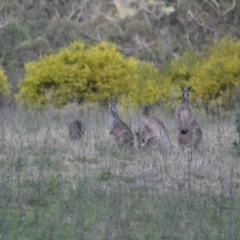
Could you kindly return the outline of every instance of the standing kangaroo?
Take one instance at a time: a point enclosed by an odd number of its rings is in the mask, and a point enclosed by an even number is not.
[[[184,89],[184,87],[181,87],[182,93],[182,103],[177,107],[176,112],[176,119],[178,126],[179,130],[178,135],[178,143],[182,150],[183,151],[188,152],[192,152],[192,150],[199,150],[199,148],[202,142],[202,138],[203,136],[202,131],[196,120],[196,118],[193,107],[190,100],[190,93],[192,89],[191,87]]]
[[[112,134],[114,136],[118,146],[119,146],[119,148],[129,147],[133,147],[134,143],[134,141],[133,134],[131,130],[120,118],[118,114],[117,105],[119,104],[116,102],[109,102],[109,116],[110,130],[110,134]]]
[[[85,131],[85,124],[82,120],[78,119],[75,119],[68,124],[69,139],[73,141],[78,140],[84,135]]]
[[[147,119],[142,119],[139,126],[137,131],[135,134],[138,148],[149,149],[155,150],[158,148],[168,148],[172,147],[172,145],[167,128],[167,127],[164,121],[161,117],[151,117]]]

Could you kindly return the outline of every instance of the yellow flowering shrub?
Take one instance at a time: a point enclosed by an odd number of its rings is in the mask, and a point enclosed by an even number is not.
[[[239,95],[240,89],[240,42],[234,39],[224,38],[215,45],[210,47],[207,55],[203,57],[198,54],[191,51],[184,53],[181,59],[173,59],[168,65],[164,66],[161,75],[161,83],[162,81],[161,91],[159,97],[168,106],[176,106],[177,102],[179,102],[181,97],[180,86],[192,86],[193,90],[192,99],[193,103],[200,102],[207,110],[213,107],[216,109],[229,110],[234,108],[237,95]]]
[[[82,42],[76,42],[63,49],[59,53],[41,57],[37,62],[30,62],[26,64],[26,74],[24,79],[20,81],[19,87],[21,91],[15,96],[18,100],[26,104],[41,107],[49,103],[59,106],[65,105],[67,102],[76,101],[80,103],[84,101],[91,102],[99,101],[106,104],[108,99],[116,95],[122,104],[135,107],[142,106],[147,106],[157,102],[160,100],[166,107],[175,107],[181,98],[180,85],[193,87],[192,101],[195,102],[200,98],[204,106],[208,107],[213,104],[227,110],[234,107],[236,96],[239,92],[240,82],[240,42],[233,39],[224,38],[216,45],[211,47],[207,56],[203,57],[199,54],[192,51],[185,52],[181,59],[174,59],[168,64],[164,66],[160,73],[156,67],[151,63],[142,62],[134,58],[127,58],[118,51],[116,46],[105,42],[100,43],[87,49]]]
[[[200,96],[205,106],[209,106],[209,104],[213,104],[223,109],[224,110],[228,110],[233,108],[235,104],[236,96],[239,92],[240,88],[240,42],[233,39],[228,38],[223,38],[216,46],[209,48],[209,55],[204,61],[200,68],[197,69],[192,77],[191,82],[196,92],[196,97]]]
[[[158,100],[158,95],[156,82],[159,78],[159,74],[156,68],[151,64],[141,62],[133,58],[126,58],[117,50],[116,46],[105,42],[100,43],[97,45],[87,49],[81,42],[75,42],[66,48],[62,49],[59,53],[48,56],[41,57],[39,61],[26,63],[26,74],[24,79],[20,81],[19,87],[20,91],[16,96],[17,99],[25,104],[29,104],[34,106],[41,107],[51,102],[56,106],[61,106],[70,101],[75,100],[80,103],[86,100],[89,102],[98,101],[106,103],[108,99],[116,95],[119,96],[120,101],[124,104],[130,104],[129,98],[132,104],[137,106],[141,105],[144,101],[149,102],[153,102]]]
[[[138,106],[151,105],[152,103],[156,103],[159,99],[161,94],[160,88],[161,90],[161,80],[159,72],[157,68],[151,63],[142,62],[138,62],[137,68],[136,70],[137,78],[134,82],[134,83],[131,87],[129,94],[130,98],[124,100],[127,101],[127,100],[131,101],[131,105],[138,107]]]
[[[160,97],[165,104],[166,106],[170,106],[172,107],[176,105],[176,100],[178,100],[179,101],[181,97],[180,86],[184,85],[187,86],[192,84],[191,81],[192,78],[195,73],[196,69],[198,69],[201,65],[203,61],[203,58],[198,54],[191,51],[189,51],[184,53],[181,59],[175,59],[170,62],[170,63],[163,67],[161,74],[161,81],[162,83],[161,88],[161,92]]]
[[[3,99],[9,98],[11,94],[11,87],[9,83],[5,74],[4,70],[0,67],[0,98]]]

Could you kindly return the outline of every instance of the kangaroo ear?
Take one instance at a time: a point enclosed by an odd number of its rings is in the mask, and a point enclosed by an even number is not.
[[[191,86],[187,88],[188,92],[191,92],[192,88]]]
[[[179,87],[181,88],[182,92],[184,92],[184,87],[183,86]]]

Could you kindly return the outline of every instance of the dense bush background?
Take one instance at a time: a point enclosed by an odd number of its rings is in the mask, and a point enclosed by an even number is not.
[[[193,86],[194,93],[192,98],[194,103],[200,104],[213,113],[217,113],[234,109],[240,86],[240,41],[228,38],[223,38],[214,46],[208,48],[204,57],[192,51],[184,52],[182,58],[178,59],[174,59],[164,66],[160,71],[152,64],[138,60],[134,58],[127,58],[117,50],[117,46],[104,42],[100,43],[94,46],[87,48],[82,42],[76,42],[58,52],[59,53],[41,57],[39,61],[30,62],[26,64],[26,73],[25,78],[19,83],[20,91],[16,98],[29,105],[44,106],[48,103],[52,103],[56,106],[61,106],[70,101],[76,101],[80,103],[84,101],[91,102],[98,101],[104,103],[110,98],[117,95],[122,103],[125,104],[139,107],[154,104],[160,101],[166,106],[173,107],[181,96],[179,90],[181,85],[189,85]]]
[[[18,84],[20,79],[29,78],[29,71],[25,77],[25,64],[32,61],[38,61],[39,57],[57,53],[75,41],[81,41],[88,49],[104,41],[115,45],[118,50],[126,57],[133,57],[139,60],[153,63],[159,70],[161,74],[161,80],[157,77],[153,78],[151,73],[150,79],[145,83],[143,78],[142,85],[149,87],[141,89],[142,96],[151,96],[151,100],[146,100],[146,97],[140,97],[136,87],[134,91],[125,93],[130,95],[135,105],[149,104],[158,100],[156,94],[164,99],[165,104],[171,105],[173,100],[178,98],[176,91],[180,83],[192,84],[196,93],[193,97],[196,98],[208,108],[209,103],[214,111],[225,110],[234,107],[236,81],[238,81],[238,44],[240,21],[239,15],[240,7],[240,2],[235,0],[204,1],[194,0],[190,2],[185,0],[181,1],[171,0],[162,1],[154,0],[137,1],[133,0],[122,1],[118,0],[109,1],[103,0],[98,1],[86,0],[50,1],[13,0],[1,2],[0,14],[1,18],[0,33],[0,57],[2,65],[12,86],[12,90],[14,94],[19,92]],[[58,94],[63,94],[62,101],[54,100],[56,104],[63,104],[67,98],[67,93],[59,90]],[[156,80],[152,80],[157,78],[160,83],[161,92],[152,87]],[[146,71],[141,64],[142,70],[138,66],[139,75]],[[224,36],[228,36],[230,38],[219,44],[219,42]],[[104,98],[110,94],[104,89]],[[122,90],[118,89],[119,93],[124,91],[124,85]],[[95,94],[89,98],[97,98]],[[45,100],[39,98],[40,102]],[[203,64],[201,68],[197,66]]]
[[[156,68],[151,63],[144,63],[132,58],[126,58],[119,52],[115,46],[104,42],[90,48],[86,48],[81,42],[76,42],[65,48],[58,53],[43,57],[39,61],[26,64],[26,74],[25,79],[20,82],[20,91],[16,98],[27,104],[38,106],[44,106],[48,103],[52,103],[56,106],[61,106],[70,101],[76,101],[80,103],[84,101],[92,102],[97,101],[104,103],[110,98],[116,95],[126,103],[130,101],[134,105],[140,105],[144,103],[153,103],[157,101],[159,97],[157,93],[159,74]]]

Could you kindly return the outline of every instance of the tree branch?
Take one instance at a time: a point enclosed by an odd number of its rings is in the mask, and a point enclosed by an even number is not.
[[[82,9],[76,2],[71,4],[71,9],[69,13],[68,12],[68,16],[67,19],[70,20],[78,13],[79,13],[81,18],[82,13]],[[79,14],[78,17],[79,19]]]
[[[124,34],[123,33],[123,30],[122,29],[116,22],[112,17],[102,14],[101,13],[102,16],[115,26],[118,30],[120,35]]]
[[[161,12],[157,15],[155,12],[157,7],[161,5],[159,4],[154,4],[152,12],[151,10],[150,10],[145,6],[144,6],[140,9],[143,10],[151,14],[155,19],[159,20],[162,16],[164,12],[161,7]]]
[[[229,8],[230,9],[228,9],[222,13],[221,12],[221,16],[223,16],[230,12],[230,11],[234,10],[234,9],[236,5],[236,1],[234,0],[232,4]]]
[[[0,10],[0,28],[3,28],[4,27],[11,22],[12,19],[13,21],[13,14],[12,12],[8,13],[6,9],[5,10],[4,5],[1,5]]]
[[[97,36],[95,36],[81,29],[77,29],[80,30],[78,31],[84,34],[88,37],[95,40],[96,41],[101,42],[102,41],[102,37],[101,36],[98,29],[97,30]]]

